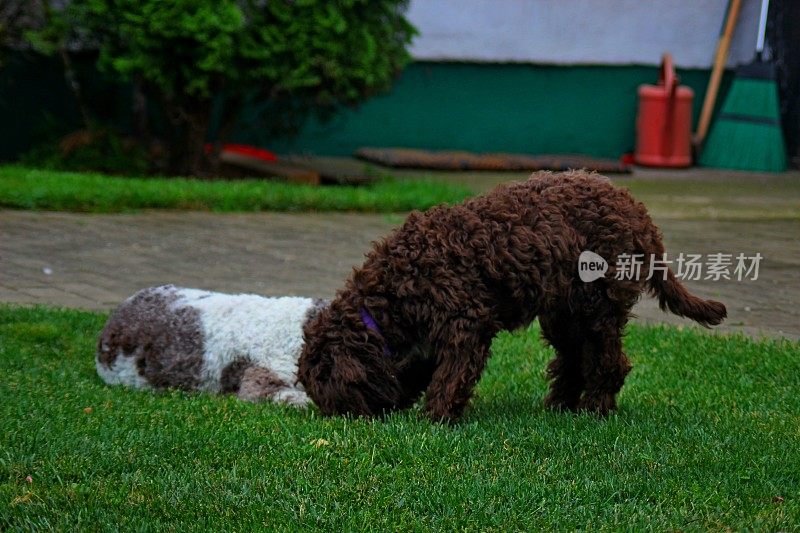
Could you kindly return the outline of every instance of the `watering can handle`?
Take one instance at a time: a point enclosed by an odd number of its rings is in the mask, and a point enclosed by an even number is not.
[[[659,79],[659,85],[664,85],[669,92],[671,97],[672,97],[679,83],[679,80],[675,72],[671,54],[665,53],[662,57]]]
[[[664,130],[662,136],[662,153],[671,155],[672,151],[672,133],[673,113],[679,80],[675,72],[671,54],[663,53],[659,79],[659,85],[664,85],[668,96],[667,101],[666,116],[664,122]]]

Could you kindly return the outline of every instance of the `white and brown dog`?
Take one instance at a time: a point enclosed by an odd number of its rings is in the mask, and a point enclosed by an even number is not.
[[[96,358],[96,368],[99,375],[107,384],[120,384],[143,389],[175,388],[220,393],[236,393],[240,399],[251,401],[271,401],[298,406],[305,406],[310,400],[297,380],[297,362],[303,346],[303,325],[328,303],[323,300],[300,297],[268,297],[246,294],[233,295],[165,285],[141,290],[123,302],[111,315],[98,339]]]

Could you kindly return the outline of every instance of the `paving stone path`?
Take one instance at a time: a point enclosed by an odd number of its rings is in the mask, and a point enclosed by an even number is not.
[[[359,265],[371,241],[385,235],[401,219],[396,216],[345,214],[220,214],[196,212],[155,212],[107,215],[12,211],[0,211],[0,302],[55,305],[91,309],[109,309],[140,288],[167,283],[230,292],[248,292],[270,295],[293,294],[316,297],[331,297],[355,265]],[[666,235],[667,249],[672,253],[761,253],[763,257],[758,281],[688,282],[690,289],[698,295],[720,299],[728,305],[730,317],[723,331],[742,331],[749,334],[800,338],[800,222],[747,222],[656,220]],[[645,297],[636,310],[639,320],[691,324],[660,312],[653,299]]]

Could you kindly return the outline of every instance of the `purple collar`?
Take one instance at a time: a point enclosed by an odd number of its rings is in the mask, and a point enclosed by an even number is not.
[[[382,333],[376,321],[375,320],[364,307],[360,307],[360,315],[364,323],[368,329],[376,333],[381,337],[384,338],[383,351],[384,356],[392,356],[392,351],[385,342],[385,338]]]

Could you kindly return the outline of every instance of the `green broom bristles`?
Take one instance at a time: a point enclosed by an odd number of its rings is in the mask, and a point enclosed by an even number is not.
[[[786,170],[786,161],[785,148],[781,128],[776,83],[771,79],[737,78],[733,82],[720,114],[710,133],[701,155],[700,162],[702,166],[743,170],[779,172]]]

